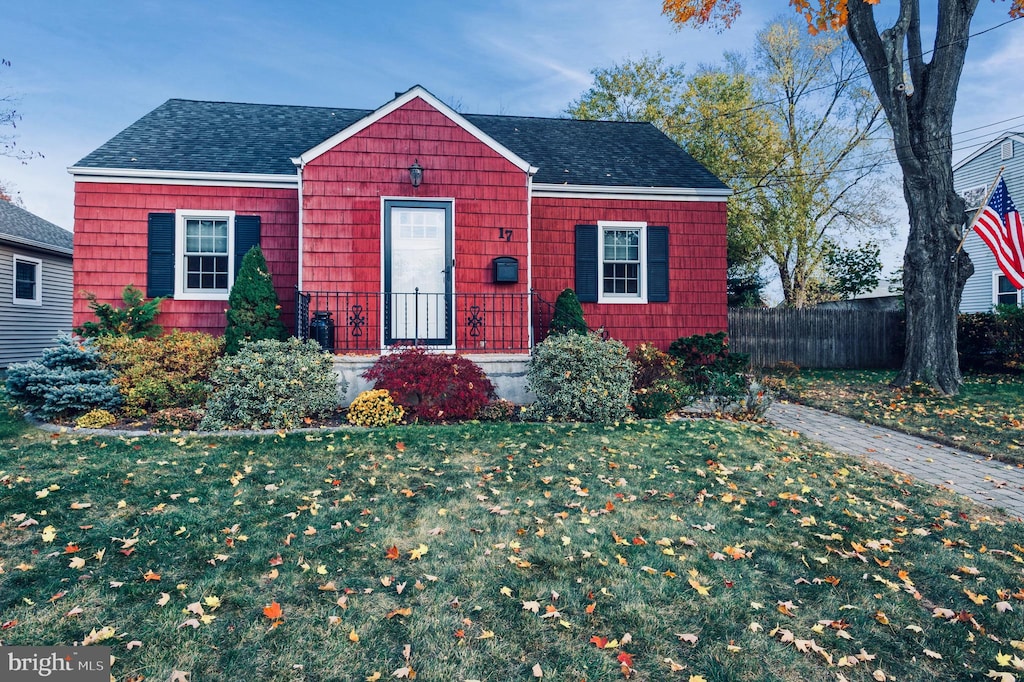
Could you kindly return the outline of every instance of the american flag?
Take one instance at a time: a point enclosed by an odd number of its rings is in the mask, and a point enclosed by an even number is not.
[[[999,183],[972,227],[992,251],[1000,268],[1011,284],[1018,290],[1024,288],[1024,228],[1020,214],[1017,210],[1009,194],[1004,180],[1000,178]]]

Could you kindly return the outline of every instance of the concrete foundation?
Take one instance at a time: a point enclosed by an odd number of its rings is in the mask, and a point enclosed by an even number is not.
[[[464,357],[479,365],[495,386],[498,397],[520,404],[532,403],[536,397],[527,389],[527,371],[531,356],[519,354],[465,354]],[[334,370],[341,386],[343,381],[347,382],[347,390],[342,399],[343,404],[347,406],[363,391],[371,389],[372,385],[361,375],[377,361],[377,356],[336,355],[334,359]]]

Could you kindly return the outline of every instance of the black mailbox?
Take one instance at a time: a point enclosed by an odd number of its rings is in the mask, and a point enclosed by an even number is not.
[[[517,283],[519,280],[519,268],[518,259],[511,257],[499,257],[494,259],[494,283]]]

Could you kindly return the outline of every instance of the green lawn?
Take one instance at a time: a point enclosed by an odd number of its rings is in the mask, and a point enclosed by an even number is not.
[[[44,433],[24,427],[16,415],[2,414],[0,422],[0,640],[9,645],[70,644],[88,639],[113,647],[116,680],[364,680],[412,678],[449,681],[556,680],[981,680],[992,670],[1020,675],[1024,653],[1024,528],[944,493],[758,425],[710,421],[649,422],[617,425],[475,424],[250,437],[137,439]]]
[[[888,386],[895,376],[894,371],[801,370],[798,374],[785,378],[784,395],[803,403],[954,446],[995,457],[1011,463],[1024,464],[1024,377],[1005,375],[966,375],[960,395],[954,398],[935,395],[925,389],[895,390]]]

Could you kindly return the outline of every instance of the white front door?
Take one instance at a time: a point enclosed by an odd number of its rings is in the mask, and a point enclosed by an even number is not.
[[[452,283],[453,277],[452,202],[400,200],[386,200],[384,207],[384,314],[385,344],[416,343],[432,345],[452,345]]]

